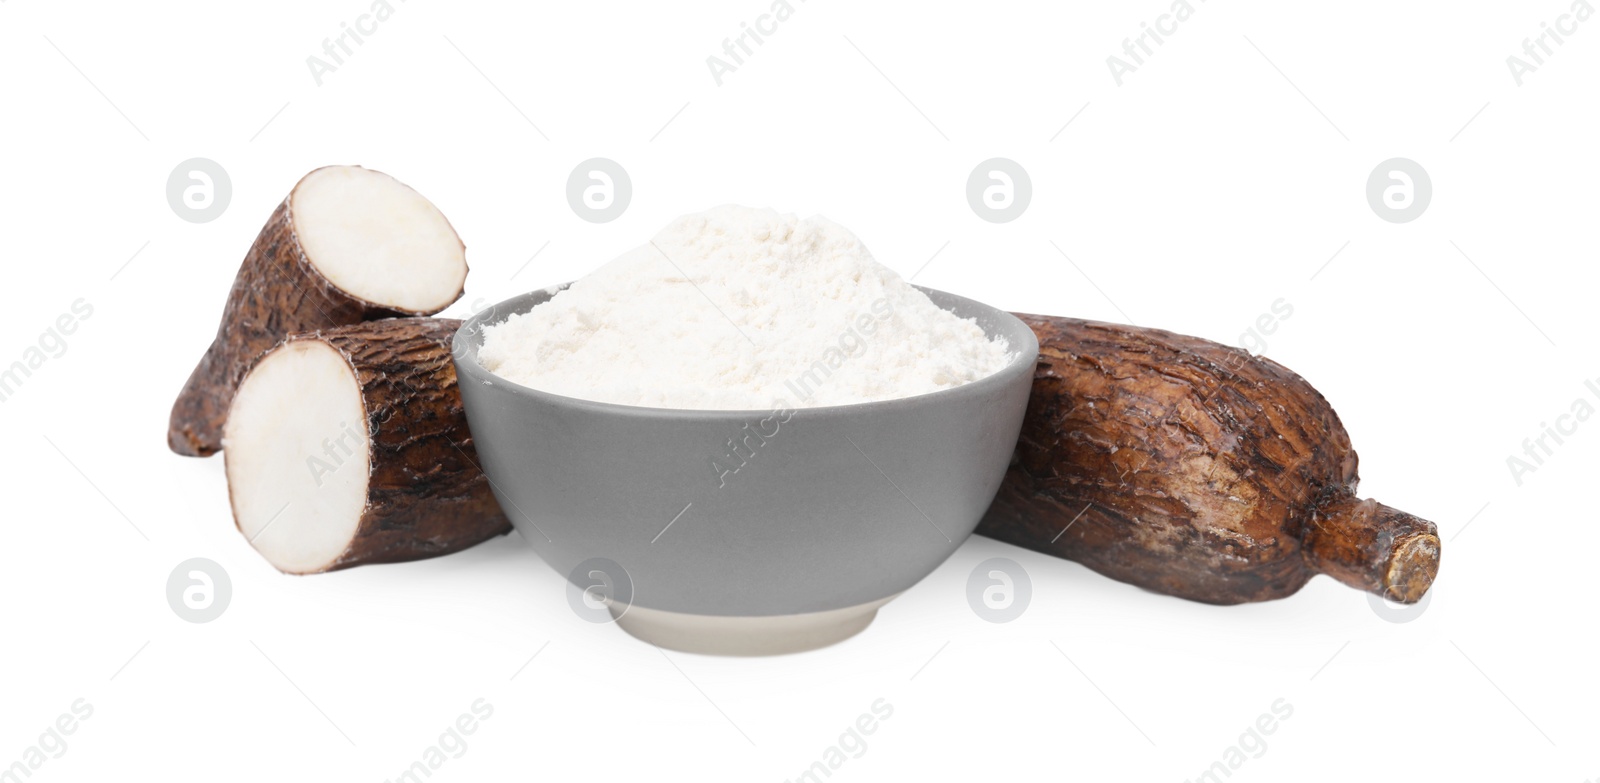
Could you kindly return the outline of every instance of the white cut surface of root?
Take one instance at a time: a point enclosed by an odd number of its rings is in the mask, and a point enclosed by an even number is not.
[[[324,277],[349,294],[375,304],[413,313],[433,313],[452,303],[461,290],[467,271],[463,244],[441,211],[416,191],[386,174],[354,166],[329,166],[310,173],[297,185],[291,197],[291,212],[296,235],[309,260]]]
[[[364,405],[353,368],[337,350],[318,340],[291,341],[266,356],[239,387],[224,433],[225,458],[232,505],[239,528],[253,547],[278,569],[292,574],[322,571],[347,550],[357,531],[367,503],[370,452]]]

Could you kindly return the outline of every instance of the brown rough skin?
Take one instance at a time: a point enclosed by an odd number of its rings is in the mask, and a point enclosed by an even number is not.
[[[290,334],[403,315],[428,315],[439,311],[407,312],[385,307],[352,296],[328,281],[309,261],[295,234],[291,207],[292,193],[275,210],[248,251],[230,291],[216,337],[192,373],[171,410],[168,437],[169,448],[180,455],[205,457],[220,451],[222,427],[238,383],[261,356]]]
[[[1019,315],[1038,335],[1041,353],[1017,451],[996,498],[976,532],[1016,545],[1077,561],[1107,576],[1161,593],[1213,604],[1232,604],[1288,597],[1319,572],[1398,602],[1414,603],[1428,590],[1438,569],[1440,544],[1434,523],[1357,496],[1357,456],[1340,421],[1325,399],[1301,377],[1271,360],[1213,342],[1159,330],[1047,316]]]
[[[284,343],[316,339],[338,350],[353,368],[365,410],[366,426],[370,441],[368,501],[355,536],[347,549],[325,571],[361,565],[416,560],[457,552],[512,530],[510,521],[503,514],[480,467],[459,394],[450,343],[462,321],[450,319],[396,318],[328,329],[316,333],[295,335]]]

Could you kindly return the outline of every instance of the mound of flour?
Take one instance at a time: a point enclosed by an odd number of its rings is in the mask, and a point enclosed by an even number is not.
[[[746,410],[834,405],[906,397],[960,385],[991,375],[1014,359],[1003,340],[990,340],[975,323],[944,310],[873,258],[854,233],[820,216],[802,220],[767,209],[727,206],[677,218],[650,242],[615,259],[528,312],[487,328],[479,359],[487,370],[521,385],[576,398],[647,407]]]

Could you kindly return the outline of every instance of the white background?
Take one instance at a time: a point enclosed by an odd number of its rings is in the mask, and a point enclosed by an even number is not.
[[[478,697],[495,711],[433,780],[680,778],[783,781],[800,774],[880,697],[894,712],[833,778],[1184,780],[1200,775],[1279,697],[1294,713],[1229,780],[1476,779],[1579,781],[1600,775],[1593,605],[1598,420],[1586,423],[1518,486],[1505,463],[1600,377],[1594,321],[1598,20],[1585,21],[1519,88],[1505,63],[1569,2],[1296,4],[1209,0],[1119,88],[1105,62],[1169,3],[871,4],[807,1],[719,88],[705,62],[768,2],[520,4],[406,2],[320,87],[305,63],[369,2],[67,4],[0,2],[0,213],[6,239],[0,362],[12,363],[79,297],[94,309],[67,345],[4,403],[0,765],[12,764],[79,697],[95,711],[30,780],[386,780],[400,774]],[[515,535],[448,558],[295,579],[274,572],[232,527],[220,459],[177,458],[164,445],[169,404],[213,334],[230,280],[258,228],[302,173],[327,163],[357,163],[393,174],[435,201],[465,238],[472,275],[451,314],[584,274],[684,213],[731,201],[828,216],[858,232],[884,264],[921,283],[1014,310],[1138,322],[1232,343],[1281,297],[1293,307],[1264,352],[1309,378],[1338,409],[1361,455],[1362,494],[1437,521],[1446,546],[1432,602],[1407,624],[1383,620],[1362,594],[1321,578],[1287,600],[1221,609],[1147,593],[1066,562],[977,538],[846,644],[767,660],[663,653],[568,610],[563,581]],[[977,618],[963,596],[969,571],[988,556],[1012,557],[1032,575],[1033,602],[1019,620],[997,626]],[[968,172],[994,155],[1015,159],[1032,174],[1034,201],[1016,222],[981,222],[964,199]],[[617,160],[632,174],[634,201],[618,221],[580,221],[564,200],[568,172],[595,155]],[[163,597],[169,571],[191,556],[217,560],[233,578],[232,605],[207,625],[181,621]],[[1369,172],[1396,155],[1416,160],[1432,175],[1433,202],[1410,224],[1380,221],[1363,194]],[[167,174],[190,157],[213,158],[232,175],[232,204],[212,223],[180,221],[164,197]]]

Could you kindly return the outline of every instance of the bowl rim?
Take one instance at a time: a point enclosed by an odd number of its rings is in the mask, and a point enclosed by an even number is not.
[[[769,415],[778,409],[814,416],[831,413],[854,414],[927,403],[940,399],[979,394],[1015,381],[1017,375],[1025,373],[1031,378],[1040,351],[1037,336],[1027,324],[1010,312],[967,297],[928,287],[909,284],[931,298],[944,297],[969,308],[989,312],[1000,322],[1010,322],[1025,341],[1024,346],[1007,346],[1015,354],[1009,363],[992,374],[961,385],[903,397],[834,405],[745,409],[701,409],[642,406],[586,399],[545,391],[517,383],[489,371],[477,358],[477,350],[481,345],[483,329],[492,319],[496,324],[513,314],[527,313],[535,305],[522,309],[523,301],[544,294],[552,296],[570,287],[573,281],[523,292],[483,308],[464,320],[452,340],[452,356],[460,385],[471,383],[499,387],[546,404],[637,419],[704,420],[744,419]],[[935,301],[936,305],[948,312],[953,310]],[[998,335],[985,329],[991,339]],[[512,308],[502,316],[501,310],[508,307]],[[1013,342],[1010,335],[1000,335]]]

